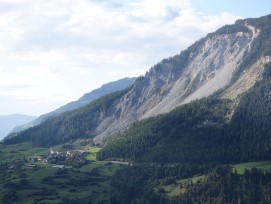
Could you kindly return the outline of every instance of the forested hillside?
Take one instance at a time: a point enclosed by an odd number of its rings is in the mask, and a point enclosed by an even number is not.
[[[218,203],[249,203],[253,204],[260,203],[271,203],[271,172],[264,172],[253,167],[250,171],[246,170],[244,175],[239,175],[231,171],[230,167],[218,167],[213,170],[209,172],[205,179],[195,185],[190,185],[187,189],[185,193],[172,199],[171,203],[177,204],[179,203],[186,204],[199,203],[203,204]]]
[[[267,64],[261,80],[257,82],[251,90],[243,95],[231,119],[228,118],[228,108],[232,101],[219,100],[220,92],[206,99],[199,100],[181,107],[167,114],[141,121],[135,124],[125,133],[109,141],[98,154],[100,159],[113,159],[123,158],[135,164],[131,167],[126,167],[117,172],[111,183],[112,188],[111,197],[111,203],[131,203],[135,202],[166,203],[183,203],[187,204],[200,203],[270,203],[270,172],[264,172],[254,168],[245,171],[244,175],[240,175],[233,169],[226,165],[236,163],[250,161],[271,161],[271,139],[270,135],[271,115],[271,103],[270,99],[271,81],[271,64]],[[169,196],[166,190],[167,186],[177,186],[177,196]],[[193,182],[185,179],[197,175],[206,175]]]
[[[230,121],[226,121],[228,110],[228,105],[232,102],[216,99],[218,95],[205,99],[199,100],[181,107],[167,114],[144,120],[134,124],[127,132],[111,140],[105,146],[99,153],[98,157],[101,159],[112,158],[125,158],[137,162],[160,162],[165,163],[170,162],[193,163],[227,163],[271,159],[271,139],[270,135],[271,117],[271,103],[270,99],[271,81],[271,64],[266,65],[262,80],[256,83],[254,87],[247,93],[242,98],[235,112]]]
[[[93,138],[95,129],[97,125],[103,116],[107,114],[108,108],[113,102],[117,98],[126,93],[128,89],[125,90],[106,95],[98,99],[83,107],[73,111],[63,113],[37,126],[28,129],[20,133],[14,133],[13,136],[3,141],[4,144],[11,144],[25,142],[32,142],[36,146],[48,147],[74,140],[82,138]]]
[[[178,204],[200,204],[198,203],[207,204],[214,203],[241,204],[252,203],[250,204],[263,203],[268,204],[271,200],[271,171],[265,171],[255,168],[245,170],[244,174],[238,174],[231,166],[218,166],[206,172],[206,175],[197,180],[189,179],[179,179],[182,178],[187,178],[195,169],[195,167],[191,165],[184,168],[176,167],[155,166],[149,167],[146,166],[124,167],[116,173],[112,180],[111,185],[112,188],[110,196],[110,200],[112,204],[139,203],[157,203],[161,204],[165,203]],[[178,192],[177,195],[169,196],[163,186],[176,186]],[[183,175],[177,172],[188,172]]]
[[[101,87],[90,92],[85,94],[77,100],[69,103],[51,112],[44,114],[40,116],[36,119],[26,124],[21,125],[14,128],[11,132],[12,133],[17,133],[27,129],[38,125],[49,119],[61,114],[62,113],[67,111],[71,111],[87,105],[89,103],[107,94],[123,90],[129,87],[133,84],[136,79],[136,77],[132,78],[125,78],[102,85]]]
[[[176,109],[168,114],[158,116],[154,118],[146,119],[136,123],[125,133],[109,141],[99,153],[98,157],[101,159],[112,158],[125,158],[137,162],[156,162],[160,163],[177,162],[188,162],[205,163],[217,158],[214,160],[220,160],[223,156],[223,152],[216,151],[223,146],[219,142],[223,137],[223,133],[222,129],[226,125],[225,116],[227,113],[227,101],[222,101],[212,98],[204,98],[204,99],[196,101]],[[217,152],[217,154],[212,154],[212,152]]]

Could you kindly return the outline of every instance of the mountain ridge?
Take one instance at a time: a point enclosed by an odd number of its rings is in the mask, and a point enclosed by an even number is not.
[[[255,70],[261,69],[265,63],[264,59],[271,55],[271,50],[269,46],[271,42],[269,35],[270,28],[267,26],[271,21],[271,15],[255,19],[238,20],[234,25],[225,26],[210,34],[195,43],[178,55],[163,60],[149,70],[146,75],[138,78],[132,86],[123,92],[110,95],[76,111],[62,115],[62,121],[59,119],[50,121],[50,125],[44,126],[29,132],[33,135],[37,135],[40,131],[44,132],[49,126],[54,126],[56,130],[50,130],[48,133],[53,140],[57,141],[62,138],[70,139],[85,138],[93,138],[94,142],[98,144],[102,143],[111,137],[128,129],[130,125],[139,120],[168,112],[179,106],[199,98],[208,96],[222,89],[226,89],[232,86],[232,91],[228,92],[228,100],[233,93],[237,97],[247,90],[234,87],[240,84],[240,77],[244,77],[248,83],[244,86],[253,86],[256,80],[260,80],[262,71],[257,71],[258,75],[252,81],[249,75],[250,69]],[[257,63],[262,63],[260,69]],[[225,90],[224,91],[224,98],[227,95]],[[90,119],[79,118],[83,116]]]
[[[94,90],[90,92],[85,94],[77,100],[66,104],[55,110],[51,112],[42,115],[35,119],[35,120],[23,125],[15,127],[10,133],[17,133],[19,132],[38,125],[45,121],[46,120],[52,117],[54,117],[62,113],[67,111],[71,111],[77,109],[106,94],[121,90],[126,88],[132,85],[136,79],[136,77],[128,78],[127,76],[126,78],[120,79],[116,81],[110,82],[101,86],[101,87]]]
[[[1,115],[0,118],[0,140],[2,140],[15,126],[22,125],[28,122],[33,120],[33,119],[37,118],[36,116],[32,116],[20,114],[13,114],[9,115]]]

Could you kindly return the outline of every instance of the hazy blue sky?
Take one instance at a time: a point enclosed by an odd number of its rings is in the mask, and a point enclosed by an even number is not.
[[[240,18],[266,16],[271,9],[270,1],[259,0],[255,1],[239,0],[234,1],[228,0],[109,0],[24,0],[0,0],[0,115],[16,113],[38,115],[48,112],[68,102],[75,100],[83,94],[97,88],[106,82],[113,81],[128,76],[136,76],[144,74],[149,68],[164,58],[177,54],[195,41],[225,24],[230,24]]]

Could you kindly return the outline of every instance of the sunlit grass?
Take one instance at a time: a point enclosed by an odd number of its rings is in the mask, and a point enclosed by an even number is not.
[[[263,171],[269,171],[271,168],[271,161],[264,161],[260,162],[252,162],[242,163],[234,165],[233,166],[233,170],[234,172],[236,168],[236,172],[241,175],[244,174],[245,170],[246,169],[250,170],[251,168],[255,168],[254,167],[259,169]]]
[[[198,181],[202,180],[205,176],[203,175],[199,175],[201,176],[197,176],[189,178],[177,180],[175,183],[168,185],[159,186],[158,188],[161,188],[165,190],[167,196],[170,197],[176,196],[180,195],[180,194],[185,192],[186,188],[186,185],[189,185],[190,183],[194,184]]]

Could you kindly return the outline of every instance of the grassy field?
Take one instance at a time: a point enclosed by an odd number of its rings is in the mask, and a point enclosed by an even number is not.
[[[204,177],[202,174],[201,176],[197,176],[190,178],[178,180],[172,184],[168,185],[163,185],[158,187],[161,188],[165,190],[167,196],[170,197],[176,196],[180,194],[181,193],[185,192],[186,188],[187,185],[194,184],[198,181],[202,180]]]
[[[96,153],[101,149],[98,147],[93,147],[89,146],[85,151],[88,153],[86,157],[89,162],[86,164],[78,168],[69,168],[59,169],[53,168],[51,164],[40,162],[25,162],[30,158],[36,156],[49,155],[49,148],[35,148],[29,143],[24,143],[24,144],[4,146],[0,146],[0,166],[2,163],[2,167],[0,175],[0,203],[4,203],[5,197],[10,197],[9,199],[15,198],[8,203],[55,203],[76,201],[81,202],[91,201],[92,203],[107,202],[109,198],[110,184],[110,178],[115,172],[119,168],[119,164],[112,164],[109,162],[96,160]],[[10,162],[20,159],[22,160],[25,158],[24,163],[13,169],[4,166],[5,162],[11,166]],[[26,165],[33,164],[38,165],[38,169],[28,169]],[[53,147],[54,150],[61,149],[61,146]],[[15,191],[15,194],[10,194]]]
[[[34,148],[31,143],[23,143],[21,144],[12,145],[4,146],[0,145],[0,164],[2,164],[8,162],[12,160],[27,158],[36,156],[40,156],[45,155],[49,153],[49,150],[46,148]]]
[[[87,152],[89,153],[87,157],[88,160],[94,160],[95,162],[96,158],[96,155],[100,150],[102,148],[98,147],[91,147],[89,148],[88,148]]]
[[[260,162],[252,162],[242,163],[234,165],[233,166],[233,170],[234,172],[236,168],[237,173],[241,175],[244,174],[245,170],[246,169],[250,170],[250,169],[255,167],[256,168],[261,169],[263,171],[269,171],[271,168],[271,161],[264,161]]]

